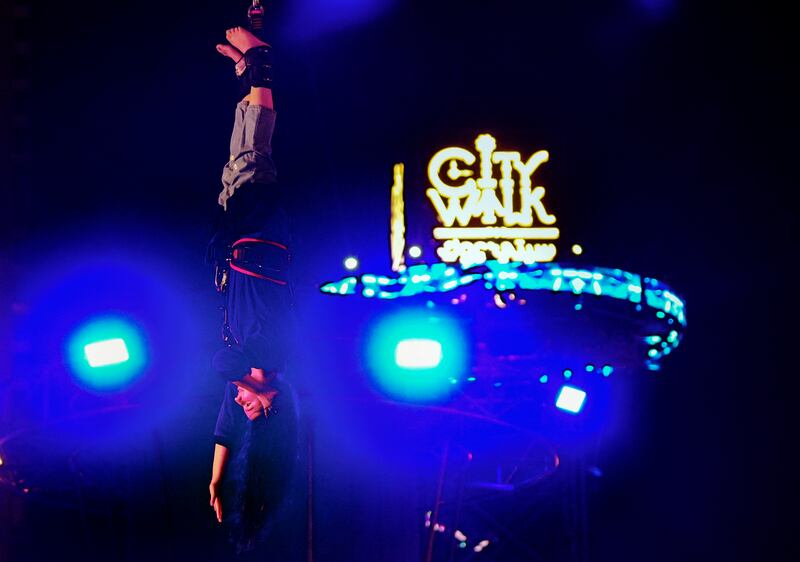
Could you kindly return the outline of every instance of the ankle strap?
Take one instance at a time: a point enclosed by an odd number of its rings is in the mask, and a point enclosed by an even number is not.
[[[270,46],[260,46],[249,49],[244,55],[246,67],[241,77],[246,87],[260,87],[273,88],[273,72],[272,57],[271,53],[272,49]]]

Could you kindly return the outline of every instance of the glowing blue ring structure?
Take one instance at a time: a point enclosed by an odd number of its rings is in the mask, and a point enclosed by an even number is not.
[[[676,349],[682,338],[682,329],[686,327],[685,302],[669,287],[656,279],[617,269],[597,267],[575,267],[552,263],[525,264],[518,262],[501,263],[497,261],[488,261],[483,264],[465,269],[449,263],[416,264],[393,276],[370,274],[346,277],[338,281],[326,283],[319,288],[323,293],[338,295],[357,295],[372,299],[396,299],[434,293],[446,293],[476,283],[482,283],[486,290],[498,292],[520,289],[610,298],[630,302],[639,310],[650,309],[662,323],[663,330],[645,337],[648,348],[645,364],[651,370],[659,369],[659,360]]]

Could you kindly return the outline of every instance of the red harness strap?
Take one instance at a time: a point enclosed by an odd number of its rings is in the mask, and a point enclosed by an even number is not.
[[[284,250],[288,250],[288,247],[284,245],[274,241],[265,240],[253,238],[241,238],[232,244],[233,249],[234,248],[241,243],[253,242],[254,243],[262,243],[272,245]]]
[[[242,253],[241,249],[237,250],[237,246],[241,244],[264,244],[273,246],[284,251],[288,251],[288,247],[284,245],[274,241],[251,238],[241,238],[232,244],[233,255],[230,265],[233,270],[246,275],[273,282],[280,285],[285,285],[288,283],[284,280],[276,279],[242,267],[236,264],[235,260],[242,257]]]

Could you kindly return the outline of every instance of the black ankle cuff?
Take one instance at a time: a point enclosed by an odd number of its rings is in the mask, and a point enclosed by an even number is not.
[[[244,84],[247,88],[252,87],[258,87],[273,88],[273,67],[272,62],[271,47],[267,46],[259,46],[249,49],[244,55],[246,67],[242,77]]]
[[[249,48],[244,54],[244,59],[247,65],[268,63],[271,64],[271,54],[272,50],[271,46],[265,45]]]

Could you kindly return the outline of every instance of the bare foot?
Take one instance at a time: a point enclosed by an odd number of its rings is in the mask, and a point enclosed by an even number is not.
[[[246,66],[242,52],[231,45],[227,44],[216,44],[216,50],[221,54],[233,60],[236,64],[236,72],[237,76],[241,75]]]
[[[268,46],[268,44],[264,42],[247,30],[241,27],[235,27],[226,31],[226,37],[228,41],[242,53],[246,53],[250,48],[261,46]]]

